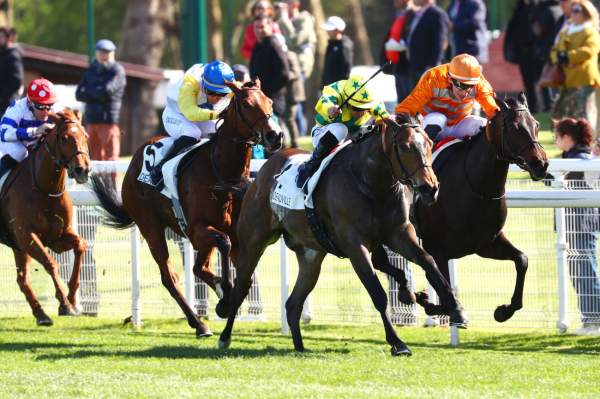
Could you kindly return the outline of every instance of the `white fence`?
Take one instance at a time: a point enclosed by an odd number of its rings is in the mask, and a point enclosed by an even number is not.
[[[471,256],[456,262],[453,275],[457,281],[458,294],[470,317],[472,327],[500,326],[534,328],[551,328],[557,326],[563,332],[579,319],[577,298],[569,282],[567,259],[570,255],[566,240],[564,207],[600,207],[600,190],[576,191],[562,190],[559,184],[549,188],[529,180],[509,180],[507,196],[510,209],[505,231],[512,242],[530,257],[525,287],[524,308],[505,324],[497,324],[491,317],[496,306],[510,301],[515,279],[514,265],[510,262],[489,260]],[[81,303],[86,313],[122,317],[132,314],[135,323],[139,323],[142,316],[182,317],[182,313],[161,284],[158,269],[135,229],[120,231],[98,225],[99,217],[92,208],[97,201],[91,192],[74,188],[70,192],[77,207],[75,222],[79,231],[90,244],[84,260],[80,293]],[[379,316],[347,261],[328,256],[325,260],[319,282],[312,295],[305,317],[321,321],[359,323],[379,321]],[[297,273],[297,261],[280,242],[268,248],[259,265],[249,301],[243,307],[242,318],[280,320],[285,329],[284,305],[289,285]],[[193,253],[191,247],[174,238],[169,245],[174,265],[183,265],[186,298],[201,314],[213,319],[216,296],[192,276]],[[15,282],[14,266],[10,249],[0,248],[0,265],[5,271],[0,278],[0,316],[29,314],[29,308]],[[427,320],[419,307],[399,305],[395,298],[395,284],[381,275],[390,292],[390,311],[395,324],[412,325]],[[33,267],[32,274],[34,289],[46,310],[56,305],[52,283],[42,267]],[[600,171],[600,162],[590,161],[552,160],[550,170],[556,177],[562,172],[572,170]],[[393,262],[407,270],[412,285],[418,290],[427,288],[423,272],[395,256]],[[94,171],[124,171],[128,164],[121,162],[94,163]],[[68,253],[59,256],[64,275],[68,275],[72,255]]]

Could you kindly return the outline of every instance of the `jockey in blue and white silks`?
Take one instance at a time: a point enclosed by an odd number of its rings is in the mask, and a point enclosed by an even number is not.
[[[55,126],[47,121],[49,113],[60,111],[63,107],[56,105],[56,96],[54,86],[49,80],[39,78],[32,81],[27,88],[27,97],[12,102],[0,121],[0,177],[17,164],[25,159],[28,154],[28,149],[33,146],[46,131]]]
[[[216,123],[219,115],[228,105],[232,97],[231,89],[225,85],[225,81],[234,82],[234,74],[229,65],[221,61],[217,60],[207,64],[196,64],[187,70],[182,78],[174,84],[169,85],[167,93],[167,104],[162,115],[162,120],[168,135],[176,139],[164,158],[158,164],[154,166],[151,172],[151,179],[155,185],[160,181],[162,165],[186,147],[192,145],[201,138],[205,138],[216,132]]]

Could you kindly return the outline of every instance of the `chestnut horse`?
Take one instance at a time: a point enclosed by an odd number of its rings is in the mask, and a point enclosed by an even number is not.
[[[528,264],[527,256],[508,240],[502,230],[507,217],[505,186],[510,162],[516,164],[528,172],[533,180],[539,180],[544,178],[548,164],[545,152],[538,140],[539,125],[528,109],[525,96],[522,92],[517,99],[497,100],[500,110],[489,122],[484,132],[458,145],[456,150],[437,174],[440,184],[439,200],[430,206],[417,200],[415,223],[424,248],[432,255],[444,276],[449,280],[448,260],[460,258],[473,253],[486,258],[514,261],[516,269],[516,282],[510,303],[498,306],[493,314],[497,322],[507,321],[522,305],[524,282]],[[429,302],[424,294],[418,294],[418,300],[428,314],[445,314],[443,310]]]
[[[82,257],[86,249],[86,242],[75,233],[71,225],[72,215],[72,202],[65,188],[66,175],[73,178],[79,183],[86,183],[90,169],[87,141],[87,134],[82,126],[79,114],[67,109],[59,113],[50,115],[48,119],[56,125],[39,140],[26,159],[10,171],[2,190],[0,206],[1,215],[5,230],[4,235],[13,250],[17,269],[17,282],[32,310],[38,325],[49,326],[53,324],[52,319],[46,314],[32,289],[29,271],[29,265],[32,258],[39,262],[51,276],[59,303],[58,315],[76,315],[76,292],[79,286],[79,280]],[[73,269],[68,285],[68,294],[58,272],[58,264],[45,247],[59,253],[73,249],[75,254]]]
[[[198,338],[213,335],[207,325],[200,320],[186,301],[179,285],[179,277],[172,267],[165,237],[165,229],[169,227],[178,234],[187,236],[197,253],[193,273],[204,281],[221,296],[228,295],[231,288],[229,277],[229,257],[235,260],[239,251],[235,227],[243,195],[247,187],[252,146],[261,140],[269,151],[280,149],[282,137],[281,129],[272,119],[272,101],[260,90],[260,81],[256,80],[239,87],[233,83],[228,84],[235,96],[221,115],[223,121],[213,138],[206,144],[197,149],[188,165],[180,174],[178,184],[179,197],[188,225],[187,231],[182,232],[173,213],[171,201],[152,187],[137,180],[142,164],[144,147],[160,138],[155,138],[144,144],[134,155],[124,178],[122,190],[122,204],[118,203],[117,194],[111,180],[92,177],[94,189],[108,217],[108,224],[118,228],[124,228],[136,223],[160,269],[162,283],[176,301],[186,316],[189,325],[196,330]],[[210,267],[210,259],[215,246],[221,254],[222,280],[213,274]]]
[[[429,203],[434,201],[439,184],[431,168],[431,142],[415,120],[405,119],[401,125],[388,119],[381,134],[374,133],[342,150],[323,173],[313,196],[315,207],[332,242],[350,261],[381,317],[392,355],[411,355],[410,350],[396,334],[387,313],[387,296],[373,269],[377,266],[376,253],[380,253],[385,245],[423,267],[429,280],[440,295],[445,298],[458,323],[462,322],[462,315],[448,284],[441,275],[432,258],[419,246],[415,231],[408,219],[408,212],[401,182],[413,186]],[[303,151],[291,149],[278,152],[262,167],[243,200],[238,227],[238,235],[243,238],[236,267],[236,283],[230,297],[223,298],[217,306],[217,314],[222,317],[228,316],[228,322],[220,337],[219,346],[228,348],[236,314],[251,285],[251,277],[265,248],[283,235],[287,246],[295,252],[299,263],[299,272],[294,289],[286,303],[287,317],[296,351],[304,350],[299,324],[303,303],[316,284],[326,252],[313,235],[303,210],[280,209],[270,201],[277,183],[275,177],[289,163],[289,158]],[[369,251],[373,251],[373,261],[369,256]]]

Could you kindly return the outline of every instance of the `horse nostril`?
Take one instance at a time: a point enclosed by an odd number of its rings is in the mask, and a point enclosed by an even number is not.
[[[84,168],[79,166],[74,169],[75,174],[79,175],[83,174],[84,170]]]

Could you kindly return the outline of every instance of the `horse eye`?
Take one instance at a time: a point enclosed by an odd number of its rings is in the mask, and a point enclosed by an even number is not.
[[[67,140],[68,139],[68,135],[64,135],[62,138],[64,139],[62,140]]]
[[[410,148],[409,144],[403,143],[400,144],[400,149],[405,152],[407,152],[411,149]]]

